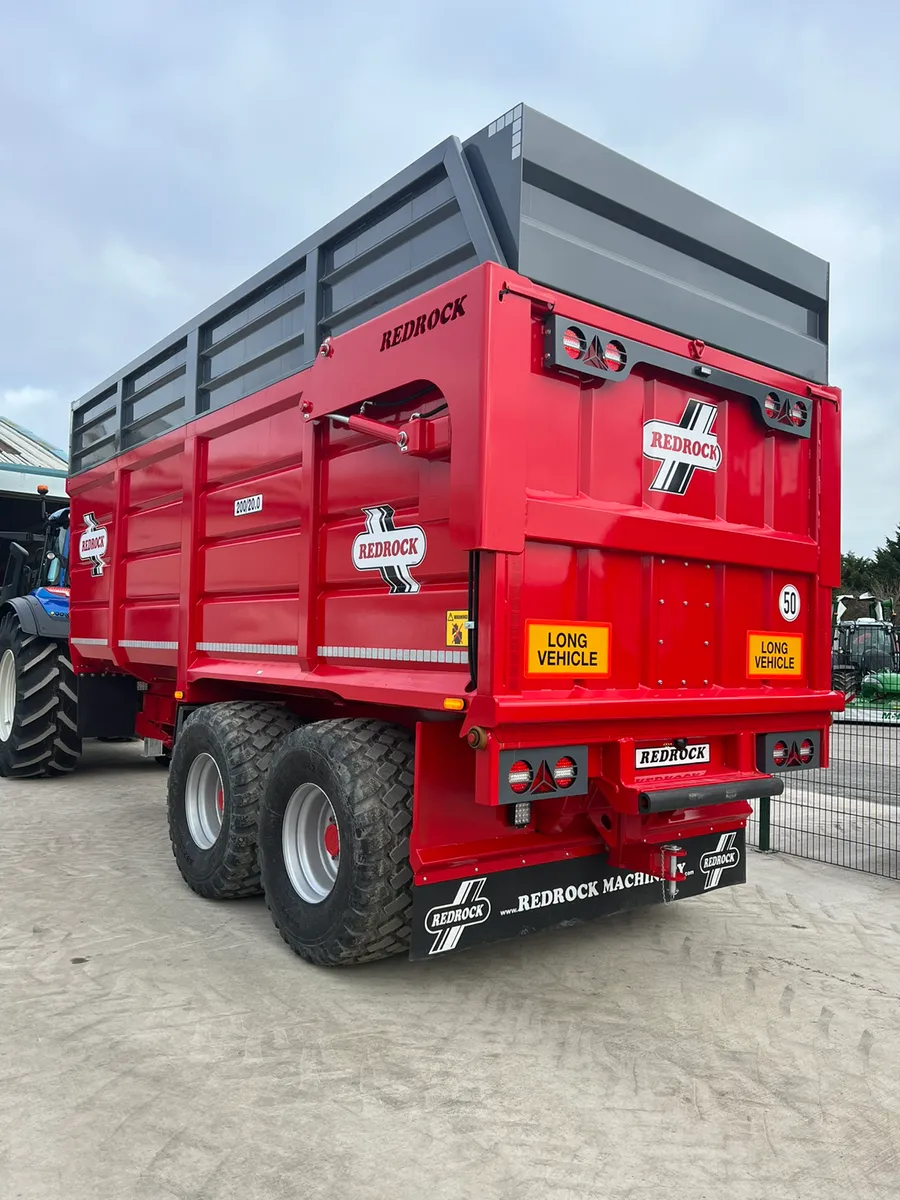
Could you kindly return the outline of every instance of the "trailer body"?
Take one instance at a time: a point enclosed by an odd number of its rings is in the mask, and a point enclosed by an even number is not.
[[[305,722],[374,720],[412,732],[415,746],[407,911],[400,940],[418,958],[602,912],[708,892],[746,878],[744,831],[752,800],[779,794],[782,771],[827,765],[829,713],[842,702],[830,687],[831,588],[839,582],[839,391],[826,385],[827,265],[520,105],[462,146],[452,138],[377,193],[75,404],[72,452],[72,649],[79,677],[128,676],[142,691],[137,729],[158,751],[172,750],[205,705],[267,701]]]

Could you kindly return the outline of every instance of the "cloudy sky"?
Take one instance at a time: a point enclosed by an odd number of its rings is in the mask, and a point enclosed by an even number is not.
[[[334,0],[37,0],[0,9],[0,411],[59,445],[66,445],[71,401],[452,132],[464,138],[522,100],[828,259],[832,264],[832,381],[844,388],[844,548],[867,553],[900,523],[900,390],[895,379],[900,319],[900,9],[887,0],[633,0],[627,6],[572,0],[563,5],[520,0],[457,0],[451,5],[411,0]]]

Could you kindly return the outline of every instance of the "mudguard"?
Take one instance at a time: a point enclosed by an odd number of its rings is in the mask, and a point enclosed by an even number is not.
[[[45,607],[36,594],[14,598],[6,602],[4,608],[13,610],[16,614],[23,632],[58,641],[68,641],[70,624],[68,611],[53,611],[56,605]]]

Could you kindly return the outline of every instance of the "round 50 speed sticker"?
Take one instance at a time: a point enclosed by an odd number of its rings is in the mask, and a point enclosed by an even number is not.
[[[801,604],[799,591],[795,586],[788,584],[781,589],[778,603],[779,611],[783,619],[789,622],[795,621],[800,613]]]

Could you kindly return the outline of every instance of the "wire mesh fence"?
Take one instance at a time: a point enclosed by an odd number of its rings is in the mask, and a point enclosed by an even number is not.
[[[837,714],[831,736],[830,767],[826,769],[789,772],[784,775],[785,792],[771,801],[758,801],[748,829],[748,841],[763,850],[778,851],[900,880],[900,723],[892,723],[890,717],[900,717],[900,712],[893,714],[878,714],[879,723],[875,723],[871,714],[861,721],[854,713]]]

